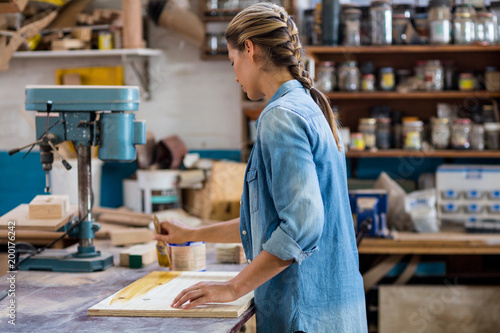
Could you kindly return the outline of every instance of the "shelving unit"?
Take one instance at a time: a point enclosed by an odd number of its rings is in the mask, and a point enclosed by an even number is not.
[[[391,45],[389,46],[366,46],[354,47],[340,46],[336,47],[328,46],[306,46],[306,53],[317,61],[333,61],[337,64],[349,60],[357,60],[358,64],[367,61],[372,62],[376,68],[391,67],[395,69],[413,69],[416,60],[450,60],[454,62],[458,73],[465,71],[483,71],[488,66],[500,66],[500,45],[481,46],[477,45]],[[332,104],[339,107],[339,114],[342,125],[351,128],[351,131],[356,131],[359,118],[370,117],[369,108],[378,105],[388,105],[394,110],[401,110],[404,116],[417,116],[426,121],[436,114],[436,104],[442,102],[468,105],[474,103],[480,104],[491,103],[491,100],[500,98],[500,92],[478,91],[459,91],[419,92],[400,93],[395,91],[387,92],[378,91],[374,92],[333,92],[327,94]]]
[[[345,154],[347,158],[398,158],[403,157],[426,158],[500,158],[500,150],[485,150],[481,151],[467,150],[456,150],[450,149],[442,150],[420,151],[397,149],[387,149],[389,150],[366,151],[349,151]]]

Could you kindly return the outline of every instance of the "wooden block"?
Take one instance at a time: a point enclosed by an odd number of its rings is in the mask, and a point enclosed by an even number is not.
[[[500,286],[471,286],[455,285],[445,280],[445,284],[437,286],[380,286],[379,293],[379,333],[405,332],[410,333],[416,332],[437,333],[484,332],[497,333],[500,326],[500,301]]]
[[[96,239],[109,239],[111,238],[111,234],[113,231],[126,229],[131,227],[117,224],[112,224],[104,222],[99,222],[99,223],[101,227],[97,232],[95,232]]]
[[[93,212],[97,221],[138,227],[147,227],[152,220],[152,215],[148,214],[128,211],[124,210],[110,208],[98,207],[93,208]]]
[[[76,73],[67,73],[69,74],[64,74],[62,78],[63,85],[81,85],[82,83],[80,74]]]
[[[133,246],[121,252],[120,253],[120,266],[134,268],[140,268],[148,265],[158,260],[157,259],[156,240],[148,243]]]
[[[147,228],[128,228],[121,230],[111,231],[110,235],[111,241],[111,245],[115,246],[119,245],[123,245],[136,244],[148,242],[152,240],[153,232]]]
[[[61,218],[66,215],[69,209],[69,195],[38,195],[29,203],[29,219],[57,219]]]
[[[77,210],[77,206],[70,206],[69,212],[61,218],[57,219],[29,219],[29,204],[22,204],[17,207],[0,218],[0,229],[8,229],[10,221],[15,221],[16,231],[21,230],[33,230],[52,231],[56,231],[60,228],[65,224],[69,222],[72,217],[76,214]]]
[[[78,39],[60,39],[56,40],[51,41],[51,49],[55,51],[59,51],[77,49],[82,49],[85,47],[85,43],[82,41]]]

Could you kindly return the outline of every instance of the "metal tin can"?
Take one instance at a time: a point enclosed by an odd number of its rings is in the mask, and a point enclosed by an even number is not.
[[[172,265],[171,270],[178,271],[202,271],[206,270],[206,251],[205,242],[185,242],[187,243],[175,244],[169,244],[169,248],[171,260]]]

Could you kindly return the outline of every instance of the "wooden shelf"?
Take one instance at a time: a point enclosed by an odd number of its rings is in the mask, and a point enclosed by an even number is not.
[[[347,158],[397,158],[402,157],[425,158],[500,158],[500,150],[485,150],[481,151],[469,150],[455,150],[451,149],[447,150],[418,151],[398,149],[387,149],[389,150],[367,151],[349,151],[345,154]]]
[[[438,100],[447,99],[455,99],[478,98],[500,98],[500,92],[476,91],[447,91],[425,92],[413,92],[403,93],[394,91],[390,92],[377,91],[375,92],[336,92],[326,93],[327,97],[331,98],[333,101],[338,100],[368,99],[379,99],[385,100],[386,99],[440,99]]]
[[[373,46],[361,46],[357,47],[353,46],[305,46],[306,53],[311,54],[368,54],[385,53],[389,54],[400,53],[448,53],[471,52],[477,53],[480,52],[500,52],[500,45],[484,45],[486,46],[478,45],[397,45],[377,46]]]
[[[162,50],[154,49],[148,49],[142,48],[140,49],[123,49],[101,50],[79,50],[57,51],[19,51],[14,53],[13,58],[52,58],[75,57],[102,57],[125,56],[158,56],[164,53]]]

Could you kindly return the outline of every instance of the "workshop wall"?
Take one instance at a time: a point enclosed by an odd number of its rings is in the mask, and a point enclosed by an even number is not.
[[[190,149],[240,149],[241,129],[240,86],[235,82],[232,68],[229,61],[201,61],[199,49],[186,42],[175,32],[156,26],[149,21],[150,48],[160,49],[164,51],[164,56],[150,58],[150,71],[152,91],[150,101],[142,100],[137,118],[146,120],[147,131],[152,131],[158,139],[177,133]],[[34,140],[34,132],[20,110],[24,108],[24,89],[27,84],[55,84],[55,70],[59,68],[95,66],[114,66],[122,64],[120,57],[104,58],[91,58],[11,59],[9,71],[0,73],[0,150],[7,150]],[[139,84],[129,64],[125,66],[126,84]],[[109,8],[122,2],[114,1],[94,1],[94,7]],[[195,0],[191,6],[197,11],[198,5]],[[33,112],[28,112],[30,120],[34,118]],[[140,58],[138,64],[140,69]]]

